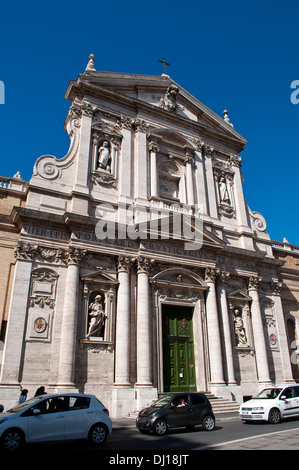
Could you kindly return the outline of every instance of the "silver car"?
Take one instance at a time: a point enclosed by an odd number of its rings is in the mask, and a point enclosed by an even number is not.
[[[104,443],[109,435],[112,431],[112,423],[109,416],[109,412],[99,400],[94,395],[78,394],[48,394],[32,398],[0,414],[0,440],[2,447],[7,450],[18,450],[24,443],[47,442],[78,439],[87,439],[92,443],[96,445],[100,445]]]

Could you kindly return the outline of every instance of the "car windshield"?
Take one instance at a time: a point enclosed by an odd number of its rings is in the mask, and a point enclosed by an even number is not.
[[[27,407],[37,402],[43,398],[43,396],[38,396],[27,400],[24,402],[6,411],[13,413],[16,413],[21,411]]]
[[[167,395],[160,397],[158,400],[153,402],[151,406],[159,408],[164,406],[168,404],[170,399],[172,398],[172,395]]]
[[[282,390],[282,388],[269,388],[261,391],[255,398],[256,399],[273,399],[277,398],[279,394]]]

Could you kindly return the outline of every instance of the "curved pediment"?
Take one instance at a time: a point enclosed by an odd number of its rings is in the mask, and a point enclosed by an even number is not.
[[[177,286],[181,287],[197,289],[207,289],[208,287],[207,285],[199,275],[189,270],[182,268],[178,269],[177,267],[174,268],[169,268],[162,271],[153,276],[150,280],[151,284],[155,284],[173,286]]]

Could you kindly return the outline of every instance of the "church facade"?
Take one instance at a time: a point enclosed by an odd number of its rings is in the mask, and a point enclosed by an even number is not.
[[[220,118],[165,74],[158,76],[97,72],[91,55],[86,71],[69,84],[65,96],[71,103],[65,124],[71,143],[67,154],[61,159],[47,154],[37,159],[27,191],[26,205],[13,207],[12,217],[20,232],[15,249],[16,264],[4,346],[0,384],[2,401],[10,405],[15,403],[21,385],[33,393],[39,385],[45,385],[48,391],[74,390],[95,394],[105,403],[113,417],[121,417],[148,404],[161,393],[172,391],[206,391],[240,403],[268,384],[294,381],[286,322],[281,295],[281,268],[283,261],[276,255],[262,215],[249,209],[243,194],[240,154],[247,142],[232,126],[226,113]]]

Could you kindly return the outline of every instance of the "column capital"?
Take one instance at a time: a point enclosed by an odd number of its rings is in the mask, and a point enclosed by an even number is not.
[[[200,138],[198,139],[194,139],[193,142],[194,142],[196,146],[196,150],[200,152],[202,152],[203,149],[205,144],[203,140]]]
[[[154,141],[150,141],[149,144],[149,151],[155,153],[159,152],[159,148],[156,142]]]
[[[69,265],[79,265],[82,260],[87,254],[87,250],[82,250],[78,248],[72,247],[68,247],[66,251],[67,263]]]
[[[283,285],[283,283],[281,282],[273,282],[272,281],[271,286],[273,293],[273,295],[281,296],[281,289]]]
[[[129,272],[133,261],[131,258],[124,256],[119,256],[118,259],[118,272]]]
[[[205,144],[205,155],[209,156],[211,157],[213,153],[214,149],[214,147]]]
[[[194,163],[194,158],[192,154],[188,151],[187,150],[186,155],[184,161],[185,165],[188,164],[189,164],[193,165]]]
[[[219,277],[220,281],[222,284],[226,284],[230,276],[230,273],[225,271],[221,271],[220,273],[219,271]]]
[[[240,157],[237,155],[231,155],[229,161],[230,165],[232,166],[239,167],[239,169],[242,165],[242,161],[241,157]]]
[[[144,256],[139,256],[136,260],[137,268],[137,272],[138,274],[143,273],[149,273],[149,272],[153,265],[155,260],[147,258],[142,257]]]
[[[141,132],[146,133],[149,126],[148,122],[145,121],[145,120],[138,118],[134,120],[132,120],[132,125],[134,128],[135,132]]]
[[[259,288],[262,280],[260,277],[251,276],[249,279],[248,284],[248,290],[254,290],[258,291]]]
[[[206,268],[205,271],[205,282],[211,283],[215,283],[216,279],[216,277],[220,274],[220,270],[219,269],[211,268]]]

